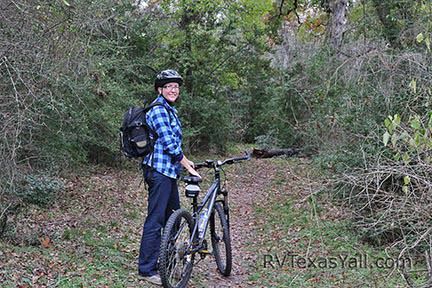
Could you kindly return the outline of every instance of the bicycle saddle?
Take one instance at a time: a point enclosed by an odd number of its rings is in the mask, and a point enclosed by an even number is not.
[[[202,178],[201,178],[197,176],[187,175],[189,176],[184,176],[183,175],[182,180],[188,184],[197,184],[202,182]]]

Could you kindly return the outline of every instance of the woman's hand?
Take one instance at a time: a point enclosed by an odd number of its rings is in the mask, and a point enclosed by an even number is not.
[[[191,175],[196,176],[200,178],[202,178],[200,175],[194,168],[190,167],[190,169],[188,169],[186,168]]]
[[[194,163],[186,158],[186,156],[183,156],[182,160],[180,162],[182,165],[191,175],[196,176],[202,178],[199,174],[194,168]]]
[[[188,159],[187,160],[192,168],[195,168],[195,166],[194,162]]]

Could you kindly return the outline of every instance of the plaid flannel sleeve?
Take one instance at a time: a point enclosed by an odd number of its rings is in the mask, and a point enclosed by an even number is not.
[[[164,150],[177,162],[183,158],[183,153],[180,144],[176,141],[176,137],[174,133],[171,128],[169,113],[164,107],[160,106],[155,106],[152,110],[150,114],[150,120],[153,125],[153,128],[156,132]]]

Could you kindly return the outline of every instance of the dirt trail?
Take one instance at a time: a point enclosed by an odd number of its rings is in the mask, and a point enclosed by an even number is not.
[[[0,283],[2,288],[31,287],[153,287],[137,276],[137,259],[143,222],[146,215],[147,193],[140,183],[142,178],[139,170],[121,170],[100,167],[81,175],[70,176],[66,182],[66,189],[49,209],[31,206],[10,222],[9,238],[0,243]],[[324,257],[335,255],[333,251],[342,247],[341,253],[358,253],[358,242],[351,251],[352,238],[340,237],[340,232],[349,231],[338,224],[338,219],[348,219],[342,208],[324,199],[318,205],[310,195],[324,184],[316,181],[308,159],[274,159],[256,160],[225,167],[229,194],[233,264],[231,276],[225,278],[219,274],[213,257],[208,257],[195,266],[188,287],[194,288],[253,287],[343,287],[371,287],[363,284],[365,275],[370,278],[367,283],[374,283],[375,279],[386,279],[383,273],[364,274],[359,278],[358,271],[341,269],[325,270],[287,266],[270,269],[263,266],[263,254],[289,251],[305,257]],[[190,199],[185,199],[181,188],[182,207],[189,208]],[[212,180],[211,172],[204,179]],[[202,196],[207,185],[202,184]]]
[[[230,213],[233,260],[233,267],[231,276],[225,277],[218,273],[215,261],[213,257],[208,257],[199,263],[194,269],[191,287],[254,287],[257,286],[248,280],[250,271],[253,271],[257,260],[257,255],[248,249],[248,244],[256,241],[256,234],[257,224],[261,222],[259,219],[255,219],[254,208],[257,204],[264,203],[268,195],[272,180],[276,172],[276,167],[267,161],[251,160],[250,162],[241,164],[231,169],[228,173],[228,181],[227,185],[229,192]]]
[[[21,233],[14,234],[10,230],[11,236],[1,246],[0,280],[8,287],[55,287],[60,280],[69,285],[80,285],[84,287],[149,287],[136,275],[136,262],[142,226],[146,211],[147,194],[140,183],[141,177],[138,171],[130,171],[111,169],[99,169],[84,176],[75,176],[67,181],[66,190],[49,210],[33,207],[8,224]],[[189,287],[257,287],[249,279],[250,275],[255,269],[259,251],[251,251],[251,244],[261,242],[257,237],[257,229],[263,226],[265,219],[256,219],[255,210],[257,206],[264,207],[269,198],[276,199],[281,190],[274,185],[275,177],[283,178],[289,169],[288,164],[278,165],[274,161],[252,160],[248,162],[227,167],[227,173],[231,219],[231,232],[233,256],[233,267],[231,276],[226,278],[218,274],[213,257],[208,257],[195,266],[193,272]],[[183,206],[191,201],[182,199]],[[285,188],[284,193],[292,193]],[[282,165],[286,171],[280,171]],[[93,270],[88,269],[89,264]]]

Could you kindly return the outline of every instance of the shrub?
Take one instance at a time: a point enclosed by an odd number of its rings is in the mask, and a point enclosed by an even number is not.
[[[366,239],[378,244],[390,244],[399,248],[401,252],[399,257],[405,257],[414,254],[425,253],[430,266],[430,247],[432,247],[432,221],[430,215],[432,208],[432,184],[430,180],[432,176],[432,112],[422,117],[415,115],[411,116],[408,121],[404,121],[399,115],[390,116],[385,119],[384,123],[386,130],[382,138],[382,142],[386,147],[379,155],[370,155],[365,160],[365,167],[356,169],[352,172],[343,175],[338,182],[340,188],[355,214],[355,224]]]
[[[46,206],[54,201],[58,195],[64,188],[64,182],[59,178],[42,175],[26,175],[22,180],[16,194],[26,202],[28,203],[35,204],[41,206]]]

